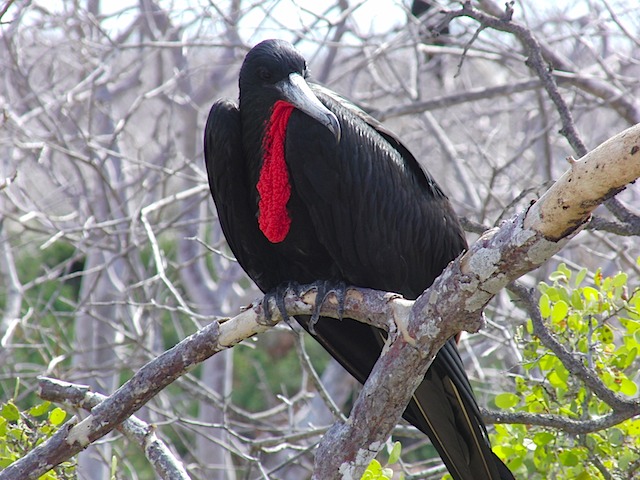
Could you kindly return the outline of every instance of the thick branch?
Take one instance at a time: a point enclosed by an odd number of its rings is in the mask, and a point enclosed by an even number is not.
[[[635,181],[640,175],[640,123],[611,138],[583,157],[579,162],[570,158],[571,167],[542,197],[531,209],[527,218],[526,226],[538,231],[550,239],[557,239],[562,237],[569,231],[584,223],[597,206],[623,189],[626,185]]]
[[[179,460],[173,454],[167,446],[156,436],[155,427],[147,424],[134,416],[131,416],[116,428],[130,440],[138,444],[143,450],[146,457],[153,466],[160,478],[167,480],[188,480],[190,477]],[[39,383],[39,395],[43,399],[59,403],[69,404],[76,408],[90,410],[108,398],[102,394],[91,392],[87,386],[73,384],[41,376]]]
[[[562,415],[550,414],[534,414],[526,412],[508,412],[490,411],[481,408],[483,420],[488,424],[520,424],[542,426],[557,429],[572,435],[586,434],[603,430],[615,426],[622,422],[640,414],[640,403],[631,404],[623,409],[616,410],[604,416],[582,420],[568,418]]]
[[[349,421],[335,424],[327,433],[316,454],[314,479],[359,478],[393,429],[437,352],[451,336],[460,330],[475,331],[481,326],[482,311],[491,298],[509,283],[542,264],[562,248],[584,223],[597,205],[640,175],[640,125],[636,125],[613,138],[586,156],[582,161],[573,163],[571,168],[534,206],[503,224],[500,228],[488,231],[473,244],[468,252],[450,264],[432,286],[419,297],[411,308],[408,326],[398,328],[400,333],[376,364],[353,408]],[[404,382],[388,372],[413,372]],[[626,173],[614,176],[612,163]],[[588,188],[575,187],[582,182],[587,182]]]
[[[56,434],[23,457],[0,472],[0,480],[24,480],[37,478],[52,468],[80,452],[90,444],[116,428],[160,391],[196,365],[218,352],[231,347],[245,339],[269,329],[281,319],[275,304],[268,305],[272,313],[271,321],[266,318],[261,303],[256,305],[230,320],[221,322],[216,321],[184,340],[143,367],[127,382],[109,397],[93,408],[90,415],[80,422],[77,417],[72,417]],[[404,324],[407,312],[406,305],[411,303],[394,294],[364,289],[349,288],[345,300],[345,315],[393,332],[396,324]],[[315,289],[309,289],[299,296],[290,291],[285,298],[286,310],[293,315],[310,315],[314,310],[316,293]],[[324,316],[338,317],[338,304],[336,298],[332,298],[323,305],[321,312]]]

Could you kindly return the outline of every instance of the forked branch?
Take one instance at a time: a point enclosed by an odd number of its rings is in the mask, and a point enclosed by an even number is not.
[[[344,315],[383,328],[389,332],[390,344],[374,368],[355,405],[348,422],[337,422],[327,433],[316,454],[315,479],[359,478],[397,423],[415,388],[421,381],[435,354],[449,338],[460,330],[477,331],[482,325],[482,311],[491,298],[509,283],[540,265],[561,249],[588,220],[591,213],[597,206],[640,176],[640,123],[615,136],[578,161],[572,161],[570,169],[547,192],[539,201],[498,228],[488,231],[462,256],[450,264],[440,277],[413,303],[395,294],[356,288],[347,289]],[[118,426],[158,392],[192,367],[213,355],[271,327],[281,319],[275,305],[268,306],[273,312],[272,321],[268,322],[260,303],[230,320],[216,320],[145,366],[120,388],[92,410],[91,415],[80,421],[74,417],[50,439],[0,473],[0,480],[36,478],[77,453]],[[312,314],[315,303],[316,290],[310,289],[300,295],[290,292],[285,297],[287,312],[292,315]],[[338,307],[336,298],[330,298],[322,307],[322,316],[338,317]]]

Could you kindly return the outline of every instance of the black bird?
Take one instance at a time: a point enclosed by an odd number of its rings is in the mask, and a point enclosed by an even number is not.
[[[429,286],[445,267],[467,247],[464,235],[449,201],[431,176],[422,170],[414,157],[398,139],[367,114],[329,90],[306,83],[307,65],[301,54],[286,41],[266,40],[249,51],[239,73],[239,106],[228,100],[217,100],[209,113],[204,136],[204,153],[210,188],[225,237],[241,266],[263,292],[278,295],[279,287],[295,282],[302,284],[321,282],[332,285],[346,284],[395,292],[413,300]],[[508,469],[491,451],[482,419],[453,338],[438,354],[403,417],[429,436],[455,480],[513,479]],[[381,351],[381,331],[348,318],[341,320],[321,317],[314,326],[308,317],[296,318],[360,383],[365,381]]]

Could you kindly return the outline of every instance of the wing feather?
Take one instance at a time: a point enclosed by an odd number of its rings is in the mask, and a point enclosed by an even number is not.
[[[250,202],[248,178],[242,143],[242,129],[239,110],[236,104],[228,100],[219,100],[212,106],[206,124],[204,138],[204,155],[210,189],[217,211],[222,230],[229,246],[242,267],[259,287],[267,282],[263,277],[273,271],[273,256],[263,254],[269,249],[268,242],[259,230],[254,207]]]

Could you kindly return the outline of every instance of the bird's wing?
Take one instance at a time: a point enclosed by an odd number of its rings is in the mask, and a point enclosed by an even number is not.
[[[361,111],[355,111],[335,98],[316,91],[319,98],[339,119],[343,135],[338,145],[328,130],[299,111],[293,111],[287,128],[286,159],[293,187],[304,203],[312,220],[316,234],[343,273],[343,280],[355,285],[400,293],[413,299],[430,285],[447,264],[466,248],[464,235],[448,200],[428,174],[423,172],[415,159],[395,137]],[[461,480],[510,478],[507,469],[491,452],[480,413],[454,341],[450,340],[438,355],[405,413],[405,418],[429,435],[455,479]],[[316,327],[318,340],[359,380],[366,379],[381,350],[378,333],[366,334],[363,326],[331,322],[323,326],[323,318]]]
[[[210,189],[218,214],[219,219],[225,238],[236,258],[251,278],[259,285],[263,284],[262,276],[272,271],[273,258],[262,254],[268,247],[267,241],[258,228],[255,211],[250,204],[248,181],[242,143],[242,130],[239,110],[236,104],[228,100],[219,100],[212,106],[206,124],[204,136],[204,155]]]
[[[390,287],[408,297],[414,297],[421,293],[466,246],[464,235],[448,200],[431,177],[424,173],[413,156],[393,135],[364,120],[365,112],[354,113],[350,107],[316,91],[321,100],[335,113],[341,123],[342,137],[338,144],[329,131],[297,109],[292,114],[287,128],[286,159],[295,192],[304,202],[320,240],[351,283],[385,290]]]

